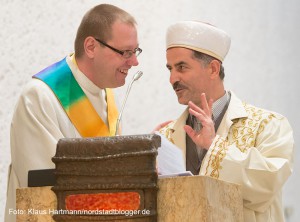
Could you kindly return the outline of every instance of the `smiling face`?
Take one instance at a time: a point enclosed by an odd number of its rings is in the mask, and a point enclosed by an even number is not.
[[[176,47],[167,50],[167,67],[170,71],[170,81],[176,93],[180,104],[187,105],[189,101],[193,101],[196,105],[200,105],[200,97],[202,93],[206,93],[207,98],[210,98],[212,88],[212,84],[211,69],[210,65],[205,65],[200,61],[196,59],[193,55],[193,51],[189,49]]]
[[[93,66],[93,73],[91,79],[95,85],[101,88],[114,88],[119,87],[125,84],[125,78],[127,77],[128,71],[132,66],[137,66],[138,62],[137,58],[134,54],[129,58],[123,58],[120,54],[105,46],[95,40],[95,52]],[[135,26],[121,22],[122,21],[116,21],[112,27],[112,38],[105,43],[121,51],[126,50],[133,50],[138,47],[138,41],[137,32]]]

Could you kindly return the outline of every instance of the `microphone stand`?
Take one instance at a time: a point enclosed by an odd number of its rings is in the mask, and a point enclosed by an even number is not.
[[[139,79],[143,74],[143,72],[141,71],[137,71],[139,72],[136,72],[127,89],[126,93],[125,98],[122,105],[121,110],[118,117],[117,121],[116,126],[115,136],[119,135],[119,125],[121,121],[122,117],[122,112],[123,114],[124,109],[127,99],[128,96],[132,86],[133,82]]]

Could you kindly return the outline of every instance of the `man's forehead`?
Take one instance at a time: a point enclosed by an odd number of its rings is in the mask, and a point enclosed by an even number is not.
[[[166,55],[168,63],[187,63],[187,61],[193,58],[193,51],[189,49],[181,48],[171,48],[167,50]]]

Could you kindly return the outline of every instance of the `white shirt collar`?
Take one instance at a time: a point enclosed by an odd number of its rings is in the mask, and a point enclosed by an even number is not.
[[[81,87],[86,91],[91,92],[89,93],[96,95],[100,95],[102,98],[104,94],[105,96],[105,90],[100,88],[93,83],[87,76],[80,71],[76,63],[75,65],[73,61],[74,54],[69,54],[71,55],[67,56],[67,62],[75,78]]]

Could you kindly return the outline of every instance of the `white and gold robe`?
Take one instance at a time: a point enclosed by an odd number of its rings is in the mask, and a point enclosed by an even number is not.
[[[217,131],[216,136],[203,160],[199,174],[203,176],[208,176],[233,183],[240,184],[242,189],[244,212],[244,222],[251,222],[284,221],[284,217],[282,203],[282,187],[292,173],[294,139],[293,138],[293,132],[287,119],[282,115],[262,109],[253,106],[242,102],[231,92],[231,100],[228,108]],[[183,114],[176,120],[159,131],[176,145],[181,148],[185,158],[186,146],[186,134],[183,127],[186,123],[188,115],[188,110],[185,110]]]

